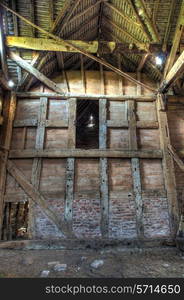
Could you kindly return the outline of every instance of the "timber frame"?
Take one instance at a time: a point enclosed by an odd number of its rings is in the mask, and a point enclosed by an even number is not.
[[[26,49],[61,51],[80,53],[82,75],[84,90],[84,94],[78,94],[70,93],[69,88],[67,93],[40,71],[46,59],[42,54],[38,54],[34,61],[30,64],[12,51],[9,51],[8,56],[21,68],[29,72],[24,77],[17,92],[12,92],[9,101],[10,107],[5,126],[6,130],[6,136],[1,151],[1,171],[0,188],[2,192],[0,196],[0,217],[2,221],[3,209],[5,198],[5,185],[7,170],[24,189],[28,197],[33,200],[30,207],[29,236],[34,237],[34,203],[37,203],[62,232],[67,237],[74,237],[72,230],[72,204],[74,197],[75,157],[99,158],[100,172],[101,234],[105,239],[108,235],[109,222],[108,217],[109,206],[108,175],[108,158],[131,158],[133,182],[133,188],[135,199],[137,231],[137,236],[140,240],[144,237],[142,191],[140,171],[140,158],[162,159],[165,182],[165,188],[168,200],[170,226],[172,237],[176,236],[179,223],[179,217],[173,159],[183,168],[182,162],[176,154],[171,146],[166,108],[167,104],[173,96],[166,95],[168,91],[181,75],[184,69],[184,50],[174,64],[183,26],[182,19],[184,7],[182,2],[172,49],[165,68],[163,79],[158,90],[142,82],[140,73],[152,52],[150,48],[151,43],[159,43],[159,34],[147,13],[143,0],[137,0],[135,6],[131,0],[128,1],[136,16],[136,21],[129,21],[139,28],[141,27],[147,39],[145,43],[141,43],[105,16],[106,21],[128,36],[136,46],[136,51],[141,51],[144,55],[139,63],[137,77],[136,79],[121,70],[121,63],[118,68],[106,61],[103,57],[93,55],[90,53],[98,53],[100,49],[100,42],[94,41],[89,43],[61,38],[58,34],[58,28],[60,23],[62,32],[80,1],[69,1],[75,5],[63,11],[52,26],[49,32],[34,23],[34,16],[29,20],[19,14],[14,10],[1,3],[2,7],[31,26],[33,37],[27,39],[25,45]],[[44,197],[38,190],[42,158],[67,158],[66,186],[64,216],[64,220],[60,220],[44,203]],[[76,117],[76,104],[78,99],[88,100],[99,100],[100,120],[99,149],[85,150],[75,148],[75,129],[74,124]],[[120,76],[137,85],[137,95],[124,95],[120,92],[116,95],[105,95],[103,77],[103,66],[111,70]],[[37,127],[36,150],[10,150],[12,130],[20,127]],[[85,94],[84,56],[100,65],[101,79],[101,94]],[[68,148],[61,150],[43,150],[45,132],[46,128],[62,128],[68,128],[69,134]],[[39,119],[27,119],[20,121],[14,121],[16,106],[16,96],[20,101],[26,97],[40,99]],[[161,149],[157,150],[138,150],[136,132],[137,128],[159,128]],[[113,150],[107,149],[107,127],[120,128],[127,128],[129,132],[129,150],[117,149]],[[46,119],[48,99],[66,99],[69,103],[69,119],[65,121],[50,121]],[[109,101],[126,101],[128,109],[127,120],[117,124],[107,119],[107,103]],[[144,122],[136,120],[135,107],[137,101],[155,102],[157,110],[157,121]],[[16,158],[34,158],[31,182],[24,180],[24,176],[11,161]],[[48,93],[42,92],[22,92],[23,88],[32,75],[53,91]],[[7,47],[16,46],[23,47],[21,37],[7,37],[6,42]],[[3,47],[1,60],[4,62],[3,67],[4,85],[7,90],[6,84],[8,74],[5,51]],[[113,42],[103,42],[111,54],[120,43]],[[35,29],[44,34],[48,39],[44,39],[45,50],[42,45],[42,39],[35,38]],[[117,8],[105,1],[98,1],[97,5],[102,3],[118,13]],[[149,90],[151,94],[145,95],[141,94],[142,87]],[[139,18],[138,7],[142,7],[143,15]],[[61,62],[66,81],[67,79],[64,69],[64,62]],[[31,48],[31,41],[35,41],[36,46]],[[55,42],[51,46],[50,41]],[[0,38],[3,38],[0,31]]]

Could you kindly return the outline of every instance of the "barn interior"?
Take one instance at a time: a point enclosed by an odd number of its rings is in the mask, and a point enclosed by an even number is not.
[[[43,0],[1,0],[0,5],[0,241],[0,247],[15,245],[43,245],[52,244],[59,248],[66,247],[104,247],[115,245],[137,247],[173,245],[184,251],[184,72],[184,0],[178,0]]]

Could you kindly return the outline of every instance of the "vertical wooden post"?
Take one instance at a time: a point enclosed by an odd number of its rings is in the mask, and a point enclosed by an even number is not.
[[[164,111],[163,112],[161,103],[163,102],[163,96],[164,95],[160,94],[157,97],[157,113],[159,125],[160,136],[160,140],[161,148],[163,152],[163,170],[165,183],[165,187],[167,192],[167,195],[169,210],[170,228],[172,236],[175,237],[176,234],[178,229],[179,223],[179,211],[177,198],[176,185],[175,177],[174,164],[172,157],[169,154],[168,150],[168,146],[170,143],[169,129],[168,124],[167,115],[166,111]]]
[[[100,158],[100,192],[101,212],[101,231],[102,237],[108,237],[109,216],[109,205],[108,184],[108,167],[107,158]],[[106,149],[107,137],[107,107],[106,109],[107,100],[105,99],[99,99],[99,148],[102,149]]]
[[[99,66],[100,68],[100,86],[101,94],[105,94],[105,89],[104,78],[104,74],[103,65],[100,64]]]
[[[67,159],[66,170],[66,176],[65,203],[64,216],[68,229],[68,230],[72,231],[72,224],[73,210],[74,190],[74,184],[75,164],[75,159],[73,158],[69,158]],[[76,144],[76,128],[75,124],[76,120],[76,106],[77,102],[75,98],[71,98],[67,101],[69,101],[69,117],[68,138],[68,148],[70,149],[74,149]]]
[[[38,124],[36,136],[36,143],[35,147],[37,150],[42,149],[43,149],[44,145],[45,133],[46,120],[47,114],[48,98],[44,97],[40,97],[40,106],[38,116]],[[31,182],[36,189],[39,189],[40,180],[42,164],[42,158],[34,158],[33,162],[32,171]],[[30,198],[29,208],[28,229],[28,234],[29,238],[33,238],[35,234],[35,214],[34,212],[35,204]]]
[[[2,111],[3,107],[3,95],[0,87],[0,125],[2,125],[3,121]]]
[[[86,93],[86,82],[85,77],[84,62],[83,56],[84,55],[80,54],[81,66],[81,77],[83,89],[84,93]]]
[[[8,158],[8,152],[10,149],[12,133],[13,123],[15,117],[16,105],[16,94],[13,92],[11,92],[9,108],[7,111],[8,116],[7,117],[7,121],[5,127],[5,137],[3,146],[6,152],[4,154],[4,160],[0,162],[1,166],[0,171],[0,237],[1,239],[2,231],[3,216],[4,206],[4,196],[5,192],[6,178],[7,174],[6,165]]]
[[[141,183],[140,166],[139,159],[137,158],[133,158],[131,159],[132,171],[133,183],[133,187],[135,198],[136,217],[137,233],[138,238],[143,238],[144,234],[143,221],[143,211],[142,192]],[[128,111],[129,131],[129,149],[132,150],[137,150],[138,148],[137,142],[136,125],[135,103],[135,101],[131,100],[130,100],[128,102]],[[141,92],[138,86],[137,93],[138,94]]]

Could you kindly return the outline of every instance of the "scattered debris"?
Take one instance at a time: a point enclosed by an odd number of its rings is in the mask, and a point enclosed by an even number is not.
[[[81,261],[83,261],[87,259],[87,257],[83,256],[81,257]]]
[[[166,263],[165,264],[164,262],[163,267],[168,268],[170,265]]]
[[[94,260],[91,264],[90,266],[93,268],[97,269],[98,268],[104,264],[104,261],[102,260]]]
[[[61,271],[65,271],[67,268],[67,264],[56,264],[54,267],[54,271],[60,272]]]
[[[61,263],[58,261],[54,261],[52,262],[48,262],[48,266],[52,266],[50,267],[57,265]]]
[[[44,278],[48,277],[48,276],[50,272],[49,270],[43,270],[41,273],[40,277]]]

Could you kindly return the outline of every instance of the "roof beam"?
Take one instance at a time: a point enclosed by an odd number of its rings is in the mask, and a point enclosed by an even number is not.
[[[129,23],[133,25],[138,27],[139,29],[141,26],[140,22],[137,22],[132,19],[126,15],[123,11],[121,11],[117,8],[111,3],[104,1],[105,5],[110,8],[114,11],[125,20]]]
[[[146,61],[150,54],[148,53],[147,53],[143,55],[138,66],[137,71],[137,72],[141,72],[143,68],[145,63],[146,63]]]
[[[25,37],[7,36],[6,39],[6,45],[11,48],[11,47],[15,47],[24,49],[28,49],[42,51],[49,51],[70,52],[78,52],[72,47],[68,47],[70,46],[66,45],[65,41],[61,42],[54,41],[51,39],[37,38]],[[83,49],[90,53],[97,53],[101,44],[97,41],[90,41],[88,42],[80,40],[68,40],[68,42],[72,43],[72,44],[82,48]],[[117,45],[117,43],[113,42],[103,42],[104,45],[108,48],[107,53],[112,53]]]
[[[143,31],[143,32],[146,36],[149,42],[151,41],[149,36],[146,30],[145,26],[140,17],[135,8],[135,6],[132,0],[128,0],[129,5],[131,8],[141,27]]]
[[[161,93],[165,93],[172,85],[178,78],[180,76],[184,69],[184,50],[177,60],[169,72],[166,76],[164,80],[162,82],[159,90]]]
[[[54,91],[58,93],[64,93],[64,91],[57,86],[57,84],[52,81],[35,68],[30,64],[28,63],[19,56],[12,52],[9,54],[9,58],[16,62],[17,64],[18,65],[25,70],[30,73],[34,76],[40,81],[46,85],[48,87]]]
[[[68,15],[71,8],[73,12],[73,5],[71,5],[76,3],[76,1],[72,0],[66,0],[63,7],[62,8],[54,23],[51,29],[51,33],[56,33],[57,30],[63,20],[66,20],[66,15]],[[37,59],[34,63],[34,67],[40,69],[42,65],[46,62],[47,58],[47,54],[43,53],[40,53]],[[31,78],[31,74],[28,73],[24,75],[21,82],[20,83],[20,89],[23,87],[28,83]],[[32,21],[31,23],[33,23]],[[30,23],[29,25],[31,25]]]
[[[57,32],[61,33],[66,26],[67,24],[68,26],[68,22],[74,12],[81,0],[75,0],[74,2],[70,1],[69,0],[70,4],[71,5],[67,6],[67,10],[65,15],[61,18],[60,17],[60,21],[56,24],[58,25],[54,24],[52,29],[51,32]]]
[[[148,15],[147,10],[143,1],[144,0],[135,0],[135,5],[137,9],[141,10],[141,13],[139,14],[141,18],[144,22],[147,27],[149,32],[151,36],[153,41],[155,42],[159,42],[160,38],[155,25],[156,24],[152,23],[152,22]]]
[[[153,23],[156,22],[156,18],[159,6],[160,2],[160,0],[155,0],[154,2],[154,6],[152,14],[152,21]]]
[[[29,0],[30,15],[30,19],[34,24],[35,22],[35,14],[34,10],[35,4],[35,0]],[[32,27],[31,29],[31,33],[32,37],[35,37],[36,32],[35,34],[35,28]]]
[[[174,63],[176,56],[177,50],[179,46],[180,41],[184,26],[184,0],[182,0],[182,4],[181,5],[179,14],[176,27],[174,36],[171,50],[165,66],[163,78],[165,78],[167,74],[172,67]]]
[[[162,49],[164,52],[167,50],[167,43],[170,30],[171,26],[171,19],[173,12],[176,2],[175,0],[171,0],[171,4],[168,18],[167,23],[167,25],[165,33],[164,40],[163,44]]]
[[[67,25],[68,25],[77,19],[81,17],[86,13],[92,9],[93,9],[97,6],[102,2],[104,1],[102,0],[97,1],[96,3],[89,6],[81,12],[72,17],[67,23]]]
[[[124,72],[113,66],[107,62],[103,59],[97,57],[76,46],[75,46],[71,43],[65,41],[66,45],[70,46],[77,50],[80,54],[81,53],[95,61],[105,66],[109,69],[113,71],[117,74],[123,77],[128,78],[126,79],[133,82],[136,84],[140,85],[145,88],[154,92],[156,92],[157,91],[153,88],[137,80],[128,74]],[[25,22],[30,25],[34,27],[41,32],[53,39],[59,42],[63,42],[63,39],[62,39],[57,36],[53,34],[48,32],[39,26],[34,24],[30,21],[16,12],[9,8],[5,5],[1,3],[0,4],[2,6],[9,11],[16,15],[20,18]]]
[[[53,0],[49,0],[49,17],[50,27],[49,25],[51,31],[51,29],[52,29],[54,21],[54,5]]]
[[[130,40],[134,43],[135,43],[135,44],[138,48],[142,50],[147,50],[145,51],[149,52],[149,43],[145,44],[147,43],[142,43],[133,36],[123,29],[118,25],[116,24],[111,20],[105,16],[103,18],[112,26],[119,30],[120,31]]]

